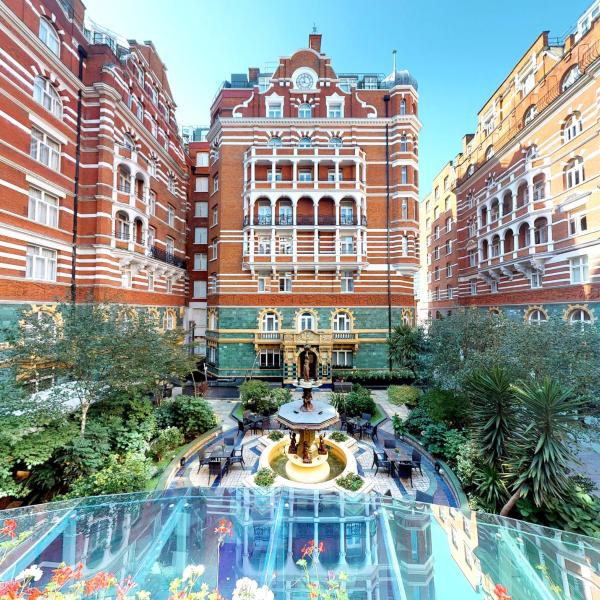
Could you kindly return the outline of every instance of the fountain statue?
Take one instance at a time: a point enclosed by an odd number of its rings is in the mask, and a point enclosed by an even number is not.
[[[324,440],[324,435],[322,432],[319,436],[318,454],[321,455],[326,455],[327,453]]]
[[[290,435],[290,443],[288,449],[288,453],[291,454],[296,454],[298,449],[297,447],[296,438],[296,434],[297,433],[293,432]]]

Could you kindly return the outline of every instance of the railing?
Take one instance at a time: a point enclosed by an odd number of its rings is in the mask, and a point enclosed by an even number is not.
[[[279,225],[293,225],[293,219],[292,215],[279,215],[276,220],[276,224]]]
[[[330,216],[324,215],[318,217],[318,224],[321,225],[336,225],[336,217],[334,216]]]
[[[118,191],[123,193],[130,194],[131,192],[131,187],[128,185],[122,185],[118,184],[117,187]]]
[[[280,338],[280,333],[278,332],[258,332],[257,335],[258,339],[267,340],[279,340]]]
[[[355,219],[354,216],[346,216],[342,215],[340,219],[340,224],[343,225],[349,225],[353,226],[357,224]]]
[[[314,217],[311,215],[302,216],[304,215],[298,215],[296,221],[298,226],[310,226],[314,225]]]
[[[72,0],[58,0],[59,3],[62,8],[70,19],[73,19],[74,15],[74,9],[72,4]]]
[[[117,231],[119,230],[115,231],[115,238],[119,240],[125,241],[129,241],[131,238],[131,234],[127,231]]]
[[[156,246],[152,246],[149,250],[149,253],[151,257],[163,262],[173,265],[180,268],[185,268],[186,262],[185,260],[175,257],[173,253],[168,252],[163,249]]]
[[[268,215],[259,215],[255,220],[254,224],[257,225],[272,225],[272,215],[270,214]]]
[[[354,333],[350,332],[334,331],[333,334],[333,338],[336,339],[350,339],[354,338]]]

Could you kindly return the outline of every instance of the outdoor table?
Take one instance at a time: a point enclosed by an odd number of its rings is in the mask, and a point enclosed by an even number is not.
[[[233,451],[234,447],[230,446],[229,447],[220,445],[216,445],[210,452],[207,457],[207,459],[229,459]]]
[[[405,450],[397,448],[384,448],[384,453],[387,458],[390,462],[393,468],[396,463],[407,464],[412,464],[412,456],[408,454]]]
[[[364,419],[361,417],[354,417],[352,418],[348,418],[347,421],[348,422],[352,423],[356,427],[359,432],[361,439],[362,439],[364,431],[365,426],[370,423],[370,420]]]

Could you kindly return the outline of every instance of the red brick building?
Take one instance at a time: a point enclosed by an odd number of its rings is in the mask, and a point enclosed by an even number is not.
[[[35,4],[20,0],[6,0],[0,4],[0,131],[0,293],[3,322],[11,322],[19,307],[30,305],[36,310],[52,311],[56,301],[93,299],[117,301],[152,310],[166,329],[182,323],[186,301],[186,214],[189,171],[175,120],[175,105],[162,61],[151,42],[126,41],[86,20],[84,5],[78,0],[48,0]]]
[[[321,34],[309,35],[309,46],[279,60],[273,73],[250,68],[247,74],[235,74],[220,88],[211,110],[211,127],[207,138],[211,144],[208,251],[208,363],[212,374],[227,377],[257,375],[292,382],[298,376],[300,363],[308,357],[313,378],[331,382],[335,368],[386,368],[388,325],[414,319],[414,275],[418,268],[418,98],[416,82],[407,71],[394,71],[387,77],[378,74],[336,73],[328,56],[321,51]]]

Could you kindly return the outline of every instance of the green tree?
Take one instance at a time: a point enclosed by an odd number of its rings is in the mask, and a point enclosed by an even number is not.
[[[14,368],[25,374],[41,365],[53,368],[59,380],[66,383],[53,388],[52,395],[66,406],[75,403],[80,415],[80,434],[84,437],[90,405],[119,391],[146,393],[153,391],[160,383],[175,377],[185,376],[193,369],[194,363],[181,343],[180,333],[175,331],[161,332],[150,313],[116,305],[88,303],[60,305],[58,310],[62,321],[57,325],[26,311],[22,312],[20,325],[7,331],[9,346],[10,362]]]
[[[546,377],[541,383],[533,382],[514,387],[514,392],[521,405],[520,415],[506,469],[513,481],[511,488],[513,493],[500,512],[502,516],[508,515],[521,497],[531,497],[535,505],[539,507],[551,500],[567,499],[572,491],[572,484],[568,472],[568,466],[577,461],[571,449],[573,438],[573,427],[578,418],[578,413],[583,401],[573,396],[571,391],[556,381]]]
[[[416,375],[419,364],[420,355],[423,349],[424,341],[423,332],[421,328],[402,323],[394,328],[388,341],[388,351],[392,364],[398,367],[410,369]]]
[[[516,405],[514,392],[508,372],[503,367],[495,366],[487,369],[476,370],[467,378],[465,387],[471,401],[471,425],[470,429],[471,437],[480,451],[484,461],[491,467],[499,470],[509,450],[511,437],[516,424]]]
[[[159,407],[157,414],[158,425],[162,428],[171,427],[177,427],[183,434],[187,442],[200,435],[217,426],[217,419],[212,409],[206,400],[201,397],[194,397],[181,395],[170,401],[165,403]]]

